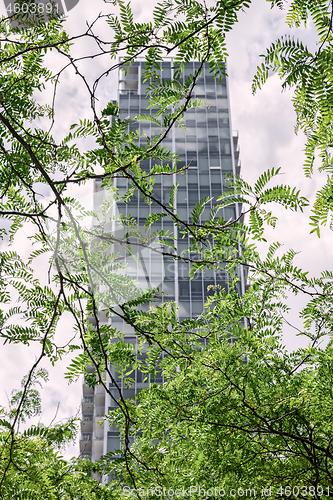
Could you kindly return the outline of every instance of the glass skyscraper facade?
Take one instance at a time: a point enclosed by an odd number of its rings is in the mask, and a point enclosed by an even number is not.
[[[205,106],[190,109],[186,112],[185,127],[174,127],[163,142],[164,147],[178,155],[178,167],[187,166],[186,174],[158,175],[154,187],[154,196],[168,205],[170,186],[177,182],[178,186],[175,210],[182,221],[190,221],[192,209],[199,200],[206,197],[211,199],[201,217],[202,223],[208,219],[210,209],[226,187],[226,176],[240,173],[238,135],[232,133],[227,79],[223,77],[221,84],[208,72],[208,65],[204,65],[202,73],[195,88],[194,96],[205,101]],[[208,295],[214,292],[214,286],[219,285],[228,291],[228,276],[222,271],[216,273],[212,270],[196,274],[195,279],[189,280],[189,264],[183,261],[177,261],[148,250],[144,256],[144,271],[132,268],[135,278],[144,285],[158,286],[168,295],[162,300],[174,300],[179,310],[179,319],[198,316],[202,311],[204,303]],[[114,405],[109,395],[99,385],[93,390],[83,383],[81,453],[94,461],[99,459],[103,454],[120,448],[118,428],[98,425],[103,415],[111,411]],[[119,79],[118,101],[122,118],[133,118],[140,113],[147,114],[148,100],[146,96],[147,83],[143,82],[142,74],[144,61],[135,61],[127,76],[120,70]],[[117,202],[117,209],[122,214],[136,218],[139,227],[144,224],[148,215],[161,210],[157,202],[150,205],[136,192],[128,204]],[[177,233],[177,228],[169,217],[165,217],[152,228],[168,230],[177,238],[178,254],[189,248],[189,238]],[[152,138],[158,135],[160,128],[153,123],[132,121],[129,126],[130,131],[139,129],[139,135]],[[142,375],[138,370],[135,374],[135,385],[129,389],[122,386],[122,393],[125,398],[130,398],[148,384],[142,381]],[[110,322],[126,335],[128,342],[136,343],[134,331],[120,319],[114,317]],[[234,219],[240,215],[241,206],[233,205],[224,209],[223,216],[225,220]],[[162,79],[172,79],[172,60],[160,63]],[[102,202],[103,194],[100,183],[95,182],[95,208]],[[185,79],[201,66],[199,62],[188,63],[184,73]],[[238,285],[240,294],[244,294],[246,277],[240,268]],[[122,193],[128,188],[128,181],[124,178],[118,178],[115,184]],[[148,172],[157,161],[147,160],[141,162],[141,168]],[[118,389],[108,381],[111,393],[118,399]],[[112,366],[112,372],[121,386],[122,383]],[[140,141],[145,144],[147,139],[143,137]],[[161,375],[157,382],[163,383]],[[128,259],[123,253],[122,259]]]

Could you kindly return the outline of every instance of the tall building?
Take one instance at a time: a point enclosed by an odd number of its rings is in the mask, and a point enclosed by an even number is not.
[[[179,159],[178,167],[189,166],[185,174],[157,175],[153,193],[165,202],[172,184],[178,182],[176,206],[177,213],[182,220],[189,220],[194,205],[201,199],[208,196],[211,200],[201,217],[202,221],[208,220],[209,210],[222,192],[226,184],[225,177],[231,174],[239,174],[240,170],[238,135],[232,134],[227,80],[225,76],[220,84],[208,71],[206,64],[195,88],[195,96],[205,101],[206,105],[198,109],[192,108],[186,112],[186,130],[180,127],[174,128],[163,142],[167,149],[177,154]],[[215,273],[208,270],[204,274],[198,273],[192,281],[188,280],[189,264],[148,251],[144,257],[144,270],[137,270],[137,279],[145,284],[158,285],[169,296],[164,300],[174,300],[179,309],[179,319],[194,317],[202,313],[204,301],[210,293],[214,293],[212,285],[218,285],[228,290],[228,278],[224,272]],[[83,383],[81,453],[96,462],[103,454],[120,448],[119,433],[116,427],[109,428],[106,423],[103,427],[97,423],[114,407],[114,403],[101,387],[97,386],[94,391]],[[118,101],[122,118],[128,117],[133,118],[140,113],[147,113],[148,100],[145,94],[147,86],[142,80],[143,61],[136,61],[126,75],[120,70],[119,80]],[[149,205],[136,193],[128,204],[117,202],[117,209],[121,214],[135,216],[139,226],[144,223],[150,212],[158,212],[161,208],[156,204]],[[177,234],[177,228],[169,218],[163,218],[154,228],[168,230],[178,237],[178,253],[186,250],[189,245],[188,235],[184,238]],[[151,137],[156,136],[160,130],[156,124],[131,122],[129,130],[139,129],[139,133]],[[129,398],[148,385],[143,383],[142,374],[138,371],[135,375],[135,384],[131,389],[122,388],[124,397]],[[126,339],[130,342],[136,342],[133,330],[119,318],[113,318],[110,322],[126,334]],[[227,220],[239,217],[241,206],[234,205],[224,209],[223,217]],[[172,79],[172,61],[165,61],[160,64],[162,79]],[[97,209],[104,195],[99,183],[95,183],[95,205]],[[188,63],[184,73],[185,79],[201,66],[198,62]],[[240,294],[244,294],[246,277],[240,269],[240,280],[238,284]],[[140,164],[147,172],[157,161],[146,160]],[[119,178],[116,185],[121,191],[128,187],[127,180]],[[118,391],[109,381],[111,393],[117,398]],[[163,383],[162,376],[157,382]],[[111,367],[116,378],[115,370]]]

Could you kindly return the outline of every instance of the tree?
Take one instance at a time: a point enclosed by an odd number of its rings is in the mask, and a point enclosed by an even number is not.
[[[2,197],[0,215],[9,221],[9,229],[3,231],[12,241],[21,226],[28,221],[35,226],[34,247],[28,262],[10,250],[1,253],[1,336],[7,343],[41,343],[41,352],[12,403],[16,406],[2,422],[0,495],[5,498],[53,497],[125,498],[130,493],[137,498],[160,496],[161,489],[174,490],[181,488],[194,498],[211,495],[212,487],[228,495],[233,487],[240,498],[248,487],[257,491],[272,486],[271,498],[298,496],[294,479],[300,492],[312,496],[328,495],[332,480],[331,381],[332,342],[320,348],[320,341],[331,333],[332,273],[328,271],[314,279],[293,264],[294,251],[282,254],[278,244],[273,244],[265,258],[257,252],[254,241],[264,239],[264,224],[273,225],[277,222],[269,207],[276,202],[288,209],[301,211],[309,203],[295,188],[273,184],[279,171],[272,169],[262,174],[253,187],[241,179],[232,179],[205,224],[199,220],[208,200],[201,200],[193,211],[190,222],[182,220],[173,210],[176,185],[171,186],[168,204],[154,196],[154,178],[160,175],[181,174],[186,168],[177,168],[177,158],[160,144],[174,126],[182,126],[187,108],[205,105],[191,97],[202,68],[185,80],[182,75],[186,62],[193,59],[206,63],[218,79],[225,73],[225,35],[237,20],[238,11],[250,7],[250,1],[229,1],[208,6],[203,2],[169,1],[155,6],[152,23],[135,23],[130,5],[119,3],[119,17],[109,14],[105,17],[114,39],[106,43],[98,34],[97,23],[105,21],[102,15],[81,36],[71,37],[64,31],[65,21],[57,18],[24,29],[10,28],[9,20],[2,19],[0,141]],[[54,363],[66,353],[80,351],[67,369],[70,381],[84,373],[90,386],[101,384],[108,393],[105,372],[118,385],[108,363],[116,361],[120,375],[130,384],[132,371],[137,368],[146,376],[162,369],[167,380],[164,386],[153,384],[134,401],[125,399],[120,391],[117,409],[105,418],[121,427],[124,448],[103,457],[100,463],[75,462],[67,465],[54,449],[64,432],[73,435],[73,422],[54,428],[33,427],[21,433],[18,425],[35,404],[37,393],[30,393],[40,364],[46,355]],[[199,269],[226,269],[233,292],[216,289],[199,318],[179,321],[174,303],[152,304],[161,296],[158,288],[140,293],[131,277],[120,273],[113,248],[120,243],[131,253],[133,245],[152,249],[157,239],[160,253],[191,264],[190,279]],[[145,55],[149,99],[158,114],[139,116],[133,122],[151,121],[160,127],[160,134],[138,147],[138,132],[130,129],[131,119],[121,119],[118,106],[111,102],[98,109],[98,86],[102,77],[121,66],[126,72],[139,55]],[[72,68],[86,87],[91,105],[91,118],[82,118],[58,141],[51,134],[56,115],[57,90],[66,67]],[[160,205],[162,213],[149,216],[144,233],[139,232],[132,219],[116,218],[123,231],[121,237],[106,230],[114,215],[111,207],[121,195],[126,202],[137,192]],[[288,353],[280,341],[289,292],[306,294],[310,300],[301,313],[310,347]],[[70,194],[70,185],[80,185],[97,178],[110,195],[99,215],[87,212]],[[75,43],[93,39],[97,52],[82,57],[123,56],[123,61],[111,63],[92,84],[80,67],[81,56],[75,56]],[[132,326],[147,355],[141,363],[123,341],[123,333],[100,322],[100,313],[119,316]],[[171,234],[153,228],[162,216],[170,218],[184,235],[191,234],[189,253],[179,254]],[[54,339],[57,323],[64,312],[70,312],[76,321],[76,338],[65,347],[56,346]],[[158,78],[158,61],[175,53],[175,79],[169,83]],[[227,221],[219,216],[219,210],[233,203],[242,203],[247,226],[239,220]],[[36,278],[35,265],[43,254],[50,254],[49,284],[45,286]],[[238,271],[241,265],[252,270],[249,289],[241,298],[237,292]],[[330,38],[326,3],[321,1],[313,12],[318,26],[328,25],[326,43]],[[54,75],[47,65],[51,51],[65,60],[64,67]],[[304,19],[307,2],[291,2],[292,19]],[[100,476],[111,474],[111,485],[103,487],[85,475],[89,470]],[[115,177],[124,177],[131,183],[127,193],[116,193],[113,182]],[[39,95],[44,88],[53,89],[51,104],[40,104]],[[156,166],[148,173],[140,165],[146,158],[156,160]],[[48,202],[40,200],[37,187],[41,184],[49,190]],[[79,139],[94,140],[93,147],[79,148]],[[259,71],[254,85],[260,85],[266,77],[265,70]],[[86,216],[95,217],[95,228],[83,224]],[[16,293],[22,305],[10,307]],[[303,103],[299,93],[295,99],[298,111]],[[329,144],[321,142],[326,156]],[[45,449],[46,464],[39,453]],[[74,481],[83,491],[73,490]],[[237,337],[237,343],[229,343],[230,337]]]
[[[297,2],[286,2],[282,0],[271,0],[272,7],[277,6],[281,8],[290,3],[286,19],[289,27],[297,27],[313,22],[317,35],[317,48],[314,52],[300,40],[287,35],[282,36],[267,49],[264,61],[258,70],[253,82],[253,91],[260,89],[267,79],[270,71],[277,73],[283,81],[282,88],[295,88],[293,103],[297,118],[296,132],[301,129],[305,134],[307,139],[305,151],[306,160],[304,164],[305,176],[312,176],[317,150],[319,153],[320,166],[319,170],[327,173],[327,180],[322,189],[318,191],[311,218],[312,231],[320,235],[320,226],[326,224],[329,219],[332,227],[331,211],[332,201],[332,160],[331,156],[332,138],[332,122],[331,118],[332,108],[332,84],[331,71],[332,49],[332,22],[333,16],[332,5],[328,2],[321,0],[314,2],[303,1]]]
[[[91,477],[90,468],[86,468],[83,463],[79,465],[77,460],[65,461],[59,452],[76,435],[75,419],[70,419],[64,424],[59,424],[49,427],[38,425],[31,426],[22,432],[15,428],[25,423],[27,419],[41,414],[41,400],[36,386],[41,385],[41,381],[47,381],[47,373],[44,369],[34,370],[29,383],[25,378],[22,382],[22,390],[13,392],[10,402],[10,411],[2,409],[0,423],[2,430],[0,437],[0,445],[1,461],[0,466],[2,498],[33,498],[38,497],[48,499],[54,499],[63,498],[67,499],[82,498],[103,499],[108,498],[108,492],[97,484]]]

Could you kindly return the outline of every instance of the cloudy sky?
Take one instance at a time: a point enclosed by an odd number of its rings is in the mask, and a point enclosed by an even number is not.
[[[276,9],[272,10],[266,0],[255,0],[250,10],[240,15],[239,22],[227,38],[229,55],[228,66],[232,121],[233,128],[239,131],[243,178],[252,183],[265,169],[280,166],[283,173],[278,182],[288,183],[301,189],[303,195],[313,200],[314,193],[326,179],[317,174],[311,179],[306,179],[302,171],[304,138],[294,134],[295,117],[291,102],[292,92],[281,93],[280,82],[276,76],[271,76],[263,89],[254,97],[251,92],[251,81],[260,60],[259,55],[280,35],[291,30],[285,25],[285,12]],[[268,232],[269,241],[278,241],[301,252],[297,258],[297,263],[315,274],[326,268],[332,269],[332,253],[329,249],[333,234],[325,228],[320,239],[310,234],[307,216],[284,211],[278,207],[274,210],[279,217],[277,228]],[[50,381],[43,390],[43,412],[42,421],[47,425],[54,416],[59,402],[58,419],[79,413],[81,394],[81,382],[69,385],[64,381],[63,375],[68,359],[55,368],[45,365],[50,371]],[[88,93],[73,71],[69,70],[63,75],[59,89],[56,117],[57,123],[54,135],[61,137],[68,126],[79,118],[90,117]],[[0,378],[1,382],[0,404],[5,404],[12,389],[17,387],[33,362],[38,349],[34,353],[31,347],[1,346]],[[110,12],[114,7],[107,5],[101,0],[80,0],[79,4],[68,13],[67,30],[72,34],[79,34],[84,28],[86,20],[92,21],[99,12]],[[99,92],[99,104],[102,108],[111,99],[115,99],[117,94],[117,72],[102,81]],[[137,21],[149,20],[154,2],[133,0],[132,5]],[[91,78],[98,75],[106,68],[109,61],[96,59],[83,62],[80,67]],[[14,245],[15,249],[29,251],[28,238],[32,228],[24,227],[20,233],[18,242]],[[72,330],[72,320],[64,316],[59,329],[59,338],[67,340]],[[302,327],[296,313],[303,302],[301,298],[291,301],[292,311],[289,320]],[[298,345],[299,341],[295,331],[289,328],[285,334],[285,341],[290,349]],[[299,30],[298,35],[313,46],[314,34],[311,26],[306,30]],[[91,201],[91,185],[73,194]],[[111,39],[112,33],[106,25],[100,22],[99,32],[107,39]],[[93,49],[86,43],[76,48],[78,55]],[[62,63],[57,56],[52,56],[50,64],[54,70]],[[74,445],[66,454],[78,454]],[[47,101],[50,96],[46,91],[43,100]],[[46,270],[41,279],[46,280]]]

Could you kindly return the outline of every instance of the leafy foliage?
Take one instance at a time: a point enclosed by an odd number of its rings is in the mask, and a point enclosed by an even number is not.
[[[318,170],[327,173],[327,180],[324,186],[317,192],[310,224],[313,232],[320,236],[320,226],[332,220],[332,200],[331,196],[332,170],[332,159],[331,148],[333,143],[332,138],[332,57],[332,27],[333,13],[331,3],[324,0],[309,2],[305,0],[289,2],[286,23],[291,27],[299,28],[311,21],[314,25],[317,36],[317,47],[315,51],[311,51],[303,42],[288,35],[282,36],[267,49],[266,53],[263,57],[264,61],[258,68],[253,83],[253,91],[260,89],[272,72],[277,73],[283,81],[282,85],[283,89],[290,87],[294,89],[293,103],[297,118],[296,130],[302,130],[305,134],[306,138],[304,170],[307,177],[312,175],[317,151],[321,165]],[[287,3],[282,1],[271,3],[281,8]]]
[[[260,255],[253,241],[265,241],[265,225],[275,226],[274,203],[301,213],[309,203],[295,187],[275,184],[280,168],[265,171],[253,186],[233,175],[207,216],[211,201],[208,195],[196,203],[189,219],[182,219],[175,209],[178,177],[187,173],[189,165],[178,165],[178,157],[163,145],[175,126],[186,130],[186,111],[207,105],[194,94],[205,64],[219,82],[226,73],[226,35],[237,21],[238,13],[251,5],[247,0],[216,1],[212,6],[197,0],[166,0],[155,5],[151,22],[137,23],[130,4],[121,2],[106,17],[111,43],[95,35],[95,23],[105,21],[103,15],[80,36],[70,37],[64,30],[65,20],[56,19],[22,31],[12,30],[8,19],[1,19],[0,73],[0,215],[8,224],[0,233],[10,243],[17,241],[23,224],[30,223],[34,230],[31,239],[33,248],[27,260],[9,248],[0,253],[0,335],[4,343],[41,346],[19,391],[13,392],[9,409],[0,411],[0,497],[5,498],[85,498],[98,499],[127,498],[129,486],[135,498],[157,498],[155,488],[190,489],[192,498],[201,498],[199,488],[257,488],[273,485],[272,498],[282,498],[277,487],[291,487],[296,476],[301,484],[325,487],[332,485],[332,339],[332,274],[329,270],[314,278],[294,264],[295,251],[283,252],[280,243],[272,244],[266,256]],[[294,86],[298,127],[307,133],[307,175],[312,173],[315,148],[319,148],[328,182],[318,194],[311,222],[315,232],[327,220],[331,209],[331,59],[330,50],[332,17],[327,2],[291,1],[286,21],[297,28],[312,15],[321,45],[314,57],[303,43],[283,36],[269,49],[255,78],[254,90],[261,87],[273,69],[284,79],[283,86]],[[74,420],[52,426],[31,425],[22,431],[21,425],[42,412],[38,384],[48,376],[41,366],[46,357],[52,364],[74,352],[65,377],[71,382],[83,374],[88,390],[102,389],[113,404],[103,423],[119,427],[122,448],[106,455],[97,463],[79,459],[66,462],[57,450],[75,436]],[[143,252],[186,266],[189,281],[207,270],[224,277],[221,285],[209,285],[204,311],[196,317],[180,319],[176,302],[167,299],[155,283],[143,287],[134,279],[130,264],[144,266]],[[127,117],[115,102],[105,103],[101,112],[96,105],[101,77],[119,68],[123,75],[130,77],[136,57],[146,58],[140,84],[146,89],[147,112]],[[67,67],[85,83],[91,108],[90,117],[80,116],[59,140],[51,134],[56,114],[57,89]],[[300,314],[304,322],[299,334],[308,338],[308,346],[288,353],[281,342],[284,317],[288,310],[288,294],[301,294],[308,299]],[[92,85],[81,71],[75,44],[94,40],[98,51],[84,57],[108,57],[107,69]],[[77,188],[94,179],[99,210],[88,210],[72,196],[71,185]],[[57,346],[56,331],[61,316],[70,313],[76,324],[65,345]],[[151,385],[129,400],[121,388],[131,389],[135,369]],[[129,212],[140,197],[149,214],[140,228]],[[53,50],[65,64],[56,75],[47,66],[47,57]],[[133,344],[109,319],[118,316],[137,339]],[[163,57],[173,55],[173,80],[163,78]],[[47,286],[36,275],[36,267],[46,260]],[[238,204],[238,218],[224,216],[227,207]],[[161,178],[168,179],[169,191],[161,193],[156,185]],[[40,94],[47,88],[53,89],[52,99],[45,105]],[[190,244],[181,252],[174,228]],[[250,273],[247,290],[240,290],[240,275]],[[186,64],[197,59],[194,74],[186,74]],[[116,211],[120,202],[128,206],[127,217]],[[272,6],[284,7],[284,1],[274,0]],[[169,223],[169,229],[161,229],[161,219]],[[145,164],[149,159],[153,166],[148,172]],[[40,186],[48,195],[41,199]]]

